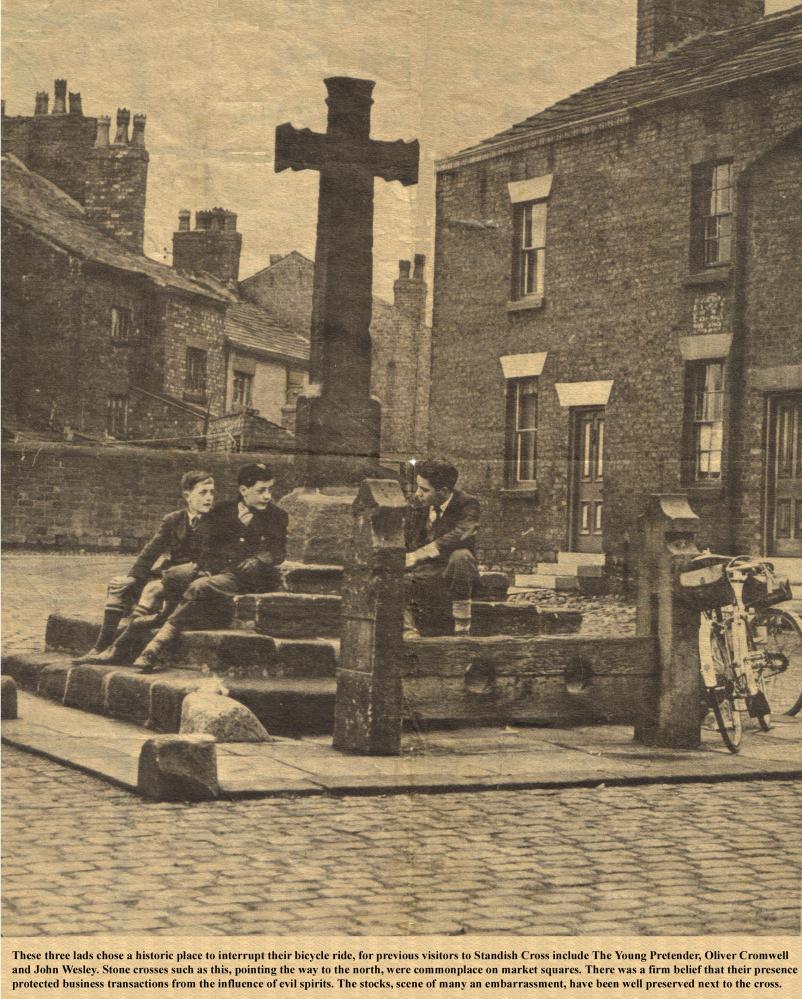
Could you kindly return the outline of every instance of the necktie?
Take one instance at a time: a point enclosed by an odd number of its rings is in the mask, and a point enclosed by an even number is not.
[[[193,532],[197,527],[200,520],[200,515],[194,515],[189,518],[189,522],[190,528]]]

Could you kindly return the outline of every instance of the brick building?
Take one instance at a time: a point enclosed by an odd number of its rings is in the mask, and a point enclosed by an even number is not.
[[[308,382],[309,356],[309,339],[284,326],[259,305],[245,300],[239,294],[239,270],[242,236],[237,230],[237,214],[222,208],[195,212],[195,229],[190,228],[190,210],[179,211],[179,225],[173,236],[173,266],[181,274],[204,280],[210,276],[227,287],[232,297],[226,312],[223,343],[225,379],[223,415],[209,423],[209,446],[215,449],[256,450],[273,447],[294,447],[293,426],[287,415],[294,413],[294,400]]]
[[[462,483],[484,498],[483,554],[488,561],[527,567],[559,558],[564,565],[605,561],[616,574],[630,571],[638,515],[649,492],[683,490],[703,520],[703,536],[717,549],[802,556],[802,192],[800,162],[802,107],[802,6],[764,18],[761,0],[638,0],[637,64],[438,164],[430,430],[431,450],[453,456],[462,469]]]
[[[2,116],[4,148],[2,226],[3,252],[3,425],[5,431],[61,434],[89,438],[167,440],[202,437],[210,415],[223,412],[225,400],[224,319],[232,294],[210,275],[195,280],[143,255],[148,155],[144,141],[145,115],[134,115],[131,136],[129,111],[118,110],[115,136],[110,139],[110,119],[84,117],[79,94],[70,94],[67,107],[66,81],[57,80],[52,111],[46,93],[37,94],[34,116]]]
[[[425,257],[418,254],[413,263],[401,260],[392,305],[374,296],[370,329],[372,344],[372,394],[382,401],[381,454],[386,461],[405,461],[420,454],[424,448],[428,431],[428,404],[431,331],[425,322],[427,287],[424,277]],[[264,308],[278,323],[304,338],[308,337],[311,324],[314,263],[295,251],[285,256],[273,255],[269,266],[240,282],[240,293],[243,298]],[[285,412],[285,426],[294,426],[294,412]]]

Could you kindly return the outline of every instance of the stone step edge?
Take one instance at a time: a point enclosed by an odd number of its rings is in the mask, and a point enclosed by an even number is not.
[[[74,664],[70,656],[62,653],[8,654],[3,661],[3,674],[12,677],[21,688],[69,707],[129,722],[151,731],[167,733],[179,732],[182,698],[207,684],[209,678],[187,670],[170,669],[147,676],[125,667],[84,664]],[[229,696],[250,708],[272,735],[327,734],[332,731],[336,684],[335,678],[327,678],[222,679]]]
[[[538,563],[535,574],[540,575],[571,576],[595,578],[603,578],[604,574],[604,566],[592,564],[547,562],[549,563]]]
[[[517,574],[515,578],[515,589],[538,588],[560,590],[575,590],[579,588],[578,575],[564,575]]]
[[[557,554],[557,563],[565,565],[579,564],[605,566],[607,557],[605,553],[597,553],[575,552],[559,551]]]

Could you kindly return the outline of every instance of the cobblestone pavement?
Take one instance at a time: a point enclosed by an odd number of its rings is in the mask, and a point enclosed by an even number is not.
[[[280,934],[296,933],[413,934],[508,933],[514,935],[608,934],[798,933],[800,928],[800,787],[789,782],[739,783],[377,797],[272,799],[204,804],[149,804],[87,776],[13,749],[4,750],[4,931],[7,936],[110,933],[171,934]]]

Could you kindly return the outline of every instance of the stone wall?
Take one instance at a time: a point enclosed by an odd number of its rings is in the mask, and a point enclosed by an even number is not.
[[[734,277],[728,268],[720,269],[713,284],[699,283],[689,269],[689,235],[692,163],[733,156],[734,177],[799,124],[802,102],[797,84],[779,79],[763,87],[675,105],[657,106],[632,122],[449,168],[444,166],[438,176],[430,426],[430,448],[452,458],[460,467],[463,487],[483,497],[483,549],[488,563],[531,565],[569,547],[569,409],[560,406],[555,383],[612,380],[613,386],[606,412],[605,549],[618,562],[630,561],[636,523],[646,494],[689,486],[683,441],[686,373],[678,338],[711,332],[711,322],[726,333],[734,330]],[[513,493],[505,490],[505,386],[500,355],[548,352],[539,384],[537,488]],[[520,311],[510,310],[513,231],[508,183],[547,174],[554,176],[548,205],[545,293],[541,306]],[[690,490],[691,502],[702,517],[702,540],[715,546],[732,544],[726,491],[718,484]],[[798,296],[776,283],[772,320],[785,331],[798,320]],[[763,461],[753,442],[740,459],[757,468]],[[777,356],[756,337],[753,353]],[[760,506],[760,492],[750,492],[742,502]],[[741,396],[737,385],[731,384],[731,403]],[[483,226],[460,224],[460,220],[482,220]],[[731,483],[743,469],[729,469]]]
[[[246,461],[265,461],[275,472],[277,498],[292,488],[292,458],[289,454],[250,455],[118,447],[91,447],[45,442],[2,445],[2,536],[4,545],[43,548],[136,551],[155,529],[164,513],[181,506],[179,479],[186,470],[205,467],[215,475],[218,499],[236,496],[236,470]]]

